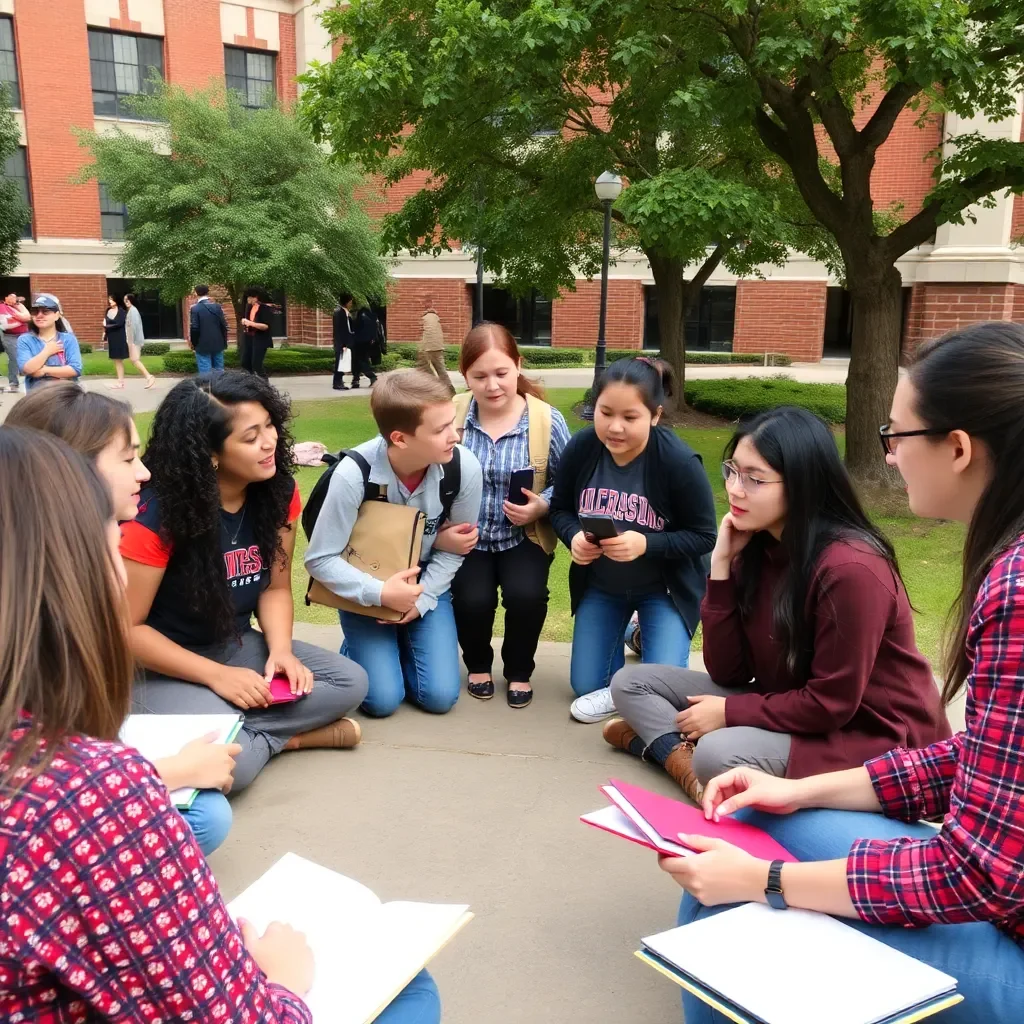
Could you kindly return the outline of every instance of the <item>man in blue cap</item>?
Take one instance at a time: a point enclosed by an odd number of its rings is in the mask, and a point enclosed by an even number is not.
[[[30,308],[32,319],[29,331],[19,337],[17,350],[19,370],[26,378],[26,389],[30,390],[50,379],[74,379],[81,376],[83,369],[79,344],[74,334],[66,330],[67,326],[61,317],[59,300],[51,294],[43,293],[35,297]]]

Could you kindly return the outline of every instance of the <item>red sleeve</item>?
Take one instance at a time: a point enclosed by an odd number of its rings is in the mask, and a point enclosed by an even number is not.
[[[172,551],[171,547],[163,541],[157,533],[136,521],[130,521],[122,524],[120,550],[123,558],[142,564],[165,569],[169,562]]]
[[[296,480],[294,490],[288,512],[288,522],[291,523],[296,521],[302,513],[302,502],[298,484]]]

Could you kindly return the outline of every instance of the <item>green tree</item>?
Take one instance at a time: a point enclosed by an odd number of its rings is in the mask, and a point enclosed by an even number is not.
[[[786,172],[751,131],[705,115],[681,95],[680,66],[634,47],[637,31],[629,11],[644,4],[538,1],[485,5],[477,0],[360,0],[325,13],[323,21],[333,36],[347,40],[333,64],[317,66],[307,76],[303,108],[316,136],[380,174],[386,187],[417,169],[431,171],[432,179],[383,222],[385,250],[438,253],[462,240],[483,246],[484,264],[511,290],[522,293],[534,287],[551,296],[600,271],[602,214],[592,183],[603,170],[614,170],[629,182],[614,208],[616,246],[638,246],[648,258],[656,284],[662,351],[684,379],[686,313],[713,271],[721,264],[738,274],[751,274],[758,265],[785,262],[788,243],[819,249],[823,240]]]
[[[847,463],[862,478],[880,475],[876,427],[887,418],[899,368],[902,280],[894,264],[905,253],[930,239],[941,223],[962,223],[970,205],[990,203],[993,192],[1024,189],[1024,145],[1008,139],[991,139],[972,132],[949,138],[936,167],[936,184],[919,210],[908,216],[897,208],[881,219],[872,201],[871,176],[879,149],[890,136],[901,113],[910,109],[921,119],[950,112],[966,119],[980,114],[997,121],[1015,112],[1024,68],[1024,4],[1017,0],[994,4],[987,0],[930,0],[926,3],[885,0],[655,0],[625,6],[647,8],[646,29],[638,29],[636,46],[686,69],[688,102],[712,116],[753,125],[766,148],[787,166],[809,210],[834,239],[843,260],[845,282],[853,301],[853,346],[848,384]]]
[[[29,220],[31,212],[24,200],[18,182],[0,174],[0,275],[11,275],[19,263],[19,245],[26,224]],[[6,86],[0,86],[0,172],[7,160],[16,154],[20,144],[20,128],[10,108],[10,94]]]
[[[279,109],[247,110],[233,93],[220,91],[189,93],[174,86],[137,100],[138,113],[167,127],[146,140],[119,130],[110,135],[85,132],[81,138],[96,160],[83,170],[83,179],[98,178],[114,201],[125,203],[128,218],[119,271],[126,276],[161,279],[161,295],[168,301],[181,300],[199,282],[224,286],[240,320],[245,290],[251,284],[280,289],[307,306],[331,309],[341,289],[362,296],[384,296],[389,276],[371,220],[351,196],[363,177],[353,168],[330,160],[293,116]]]

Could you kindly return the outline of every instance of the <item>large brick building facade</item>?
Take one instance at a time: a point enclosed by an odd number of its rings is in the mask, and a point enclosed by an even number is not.
[[[73,179],[84,159],[73,129],[121,127],[143,135],[157,128],[129,118],[122,99],[139,89],[151,66],[172,83],[198,88],[226,81],[253,105],[297,99],[296,77],[314,61],[328,61],[338,50],[319,22],[315,0],[0,0],[0,77],[12,86],[24,145],[4,170],[22,182],[32,209],[13,288],[57,293],[82,341],[98,341],[107,292],[126,290],[130,283],[117,280],[115,268],[125,217],[94,182],[78,185]],[[1012,243],[1024,233],[1024,198],[1000,196],[992,209],[976,209],[965,224],[941,227],[933,240],[899,261],[905,292],[904,338],[907,346],[963,323],[992,318],[1024,319],[1024,260]],[[686,327],[693,348],[742,352],[783,352],[803,361],[849,354],[849,298],[821,265],[796,253],[784,268],[764,268],[764,278],[738,280],[721,270],[711,277]],[[387,310],[388,335],[394,340],[416,340],[424,298],[433,298],[449,341],[458,342],[470,326],[476,285],[473,255],[456,251],[442,256],[398,259]],[[879,156],[872,182],[878,204],[902,203],[907,216],[916,211],[932,184],[933,156],[945,137],[975,130],[991,137],[1023,138],[1021,109],[1004,122],[933,120],[920,127],[913,112],[905,111]],[[575,293],[516,299],[485,279],[484,315],[508,324],[524,343],[593,347],[597,331],[599,285],[581,280]],[[657,306],[650,269],[640,253],[619,253],[609,283],[608,343],[615,348],[657,344]],[[330,344],[330,314],[302,308],[280,296],[284,310],[276,331],[296,341]],[[154,289],[142,296],[148,337],[183,338],[187,308],[160,304]],[[385,196],[383,208],[396,208],[424,179],[414,174]]]

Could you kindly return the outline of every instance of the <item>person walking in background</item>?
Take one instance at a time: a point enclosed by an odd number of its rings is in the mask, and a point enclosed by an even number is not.
[[[367,306],[361,306],[351,319],[353,334],[352,342],[353,354],[352,388],[359,388],[361,376],[365,375],[371,387],[375,384],[377,378],[372,366],[371,355],[377,332],[377,323],[376,318]]]
[[[17,347],[19,338],[28,331],[31,315],[20,297],[14,291],[6,294],[0,308],[0,331],[2,335],[3,348],[7,356],[8,392],[17,393],[19,389]]]
[[[136,305],[137,300],[135,293],[127,293],[124,297],[123,302],[125,309],[125,329],[129,360],[146,380],[145,389],[151,389],[156,382],[156,378],[148,372],[142,360],[142,350],[145,340],[143,324],[141,314]],[[119,380],[123,375],[123,365],[119,369]]]
[[[424,299],[424,311],[422,319],[422,332],[418,355],[418,364],[420,368],[435,375],[445,383],[452,395],[456,392],[446,370],[444,356],[444,338],[442,326],[431,296]]]
[[[194,287],[197,300],[190,310],[190,336],[189,343],[195,354],[198,373],[203,374],[224,369],[224,351],[227,347],[228,327],[224,313],[220,304],[209,299],[209,287],[203,283]]]
[[[271,327],[274,308],[269,301],[269,295],[262,287],[254,286],[247,291],[246,296],[248,306],[246,316],[242,318],[241,324],[244,329],[243,344],[240,360],[243,369],[267,380],[264,364],[266,353],[273,345]]]
[[[81,354],[77,339],[61,316],[59,300],[51,294],[41,293],[35,297],[30,308],[32,319],[29,331],[19,337],[17,353],[19,370],[26,378],[26,390],[30,390],[50,379],[74,379],[81,376],[83,369]]]
[[[113,389],[124,389],[125,385],[124,360],[129,359],[146,381],[145,389],[150,389],[155,382],[155,377],[149,374],[141,360],[138,351],[132,353],[127,335],[128,310],[122,300],[111,294],[108,298],[108,309],[104,321],[104,339],[107,344],[108,356],[114,363],[117,381],[106,386]],[[137,310],[132,307],[132,311],[138,319],[138,329],[141,334],[141,318]]]
[[[353,355],[352,346],[354,334],[351,319],[351,310],[355,299],[350,293],[344,292],[339,295],[339,304],[334,311],[332,321],[332,336],[334,355],[334,371],[332,385],[333,390],[349,390],[344,383],[345,370],[341,369],[343,356],[347,351],[349,372],[353,370]]]

